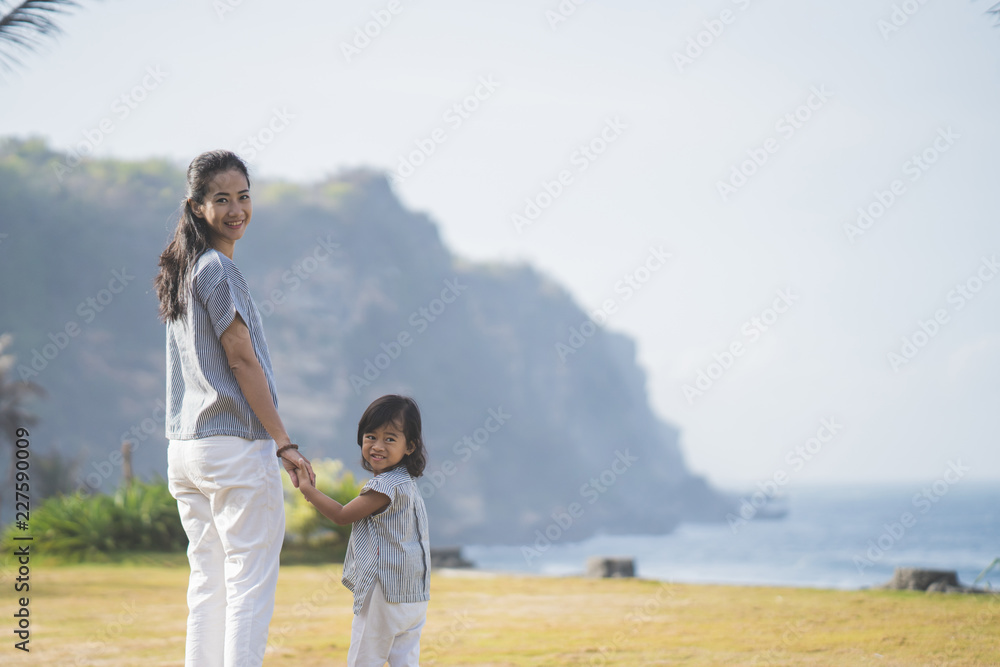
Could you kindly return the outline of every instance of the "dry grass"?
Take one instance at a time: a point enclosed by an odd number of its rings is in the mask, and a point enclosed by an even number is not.
[[[926,665],[1000,665],[1000,597],[872,591],[847,592],[804,589],[663,584],[641,580],[601,580],[475,575],[441,572],[433,575],[428,621],[422,640],[423,665],[825,665],[921,666]],[[2,585],[2,616],[7,619],[3,665],[95,665],[121,667],[183,664],[187,567],[156,564],[47,566],[33,562],[31,577],[31,653],[26,654],[12,648],[14,595],[9,573]],[[340,566],[283,566],[265,665],[307,667],[345,664],[351,620],[351,595],[339,584]]]

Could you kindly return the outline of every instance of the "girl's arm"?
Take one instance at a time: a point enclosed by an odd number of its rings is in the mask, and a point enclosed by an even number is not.
[[[307,500],[326,517],[338,525],[346,525],[369,516],[385,508],[390,502],[390,497],[380,492],[370,491],[355,498],[344,506],[330,498],[313,486],[308,475],[304,474],[304,470],[300,470],[299,481],[299,489]]]
[[[274,404],[263,370],[255,353],[249,331],[241,316],[237,313],[233,321],[220,337],[220,341],[225,352],[228,363],[243,394],[254,413],[279,447],[292,443]],[[298,487],[302,476],[308,476],[314,484],[315,475],[308,460],[296,450],[289,449],[282,452],[282,462],[289,475],[294,486]]]

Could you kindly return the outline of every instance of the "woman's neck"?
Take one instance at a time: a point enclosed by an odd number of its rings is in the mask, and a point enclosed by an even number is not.
[[[227,243],[224,241],[213,241],[211,245],[212,248],[223,254],[231,260],[233,259],[235,244],[231,242]]]

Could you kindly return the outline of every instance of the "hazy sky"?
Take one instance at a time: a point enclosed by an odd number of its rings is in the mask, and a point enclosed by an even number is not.
[[[991,2],[720,0],[673,4],[628,0],[610,2],[407,0],[341,3],[249,0],[94,1],[62,21],[66,34],[0,83],[0,133],[44,135],[60,150],[93,142],[99,155],[133,158],[164,156],[183,166],[200,151],[222,146],[243,152],[259,175],[309,182],[346,168],[369,166],[406,175],[394,186],[406,206],[429,213],[456,254],[481,261],[527,261],[565,285],[587,311],[612,298],[617,307],[604,326],[635,337],[655,412],[682,429],[681,443],[691,468],[721,485],[747,487],[783,471],[792,483],[896,480],[920,485],[941,478],[952,462],[972,469],[962,479],[1000,479],[1000,316],[1000,233],[996,215],[1000,30],[985,13]],[[671,254],[665,265],[645,264],[653,249]],[[816,435],[812,454],[794,453]],[[626,274],[642,289],[624,290]],[[859,207],[872,213],[858,224]]]

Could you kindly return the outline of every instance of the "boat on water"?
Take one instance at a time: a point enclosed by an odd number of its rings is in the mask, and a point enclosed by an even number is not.
[[[785,518],[789,512],[789,502],[788,495],[783,492],[778,492],[772,496],[768,497],[766,502],[758,508],[754,518],[776,520]]]

